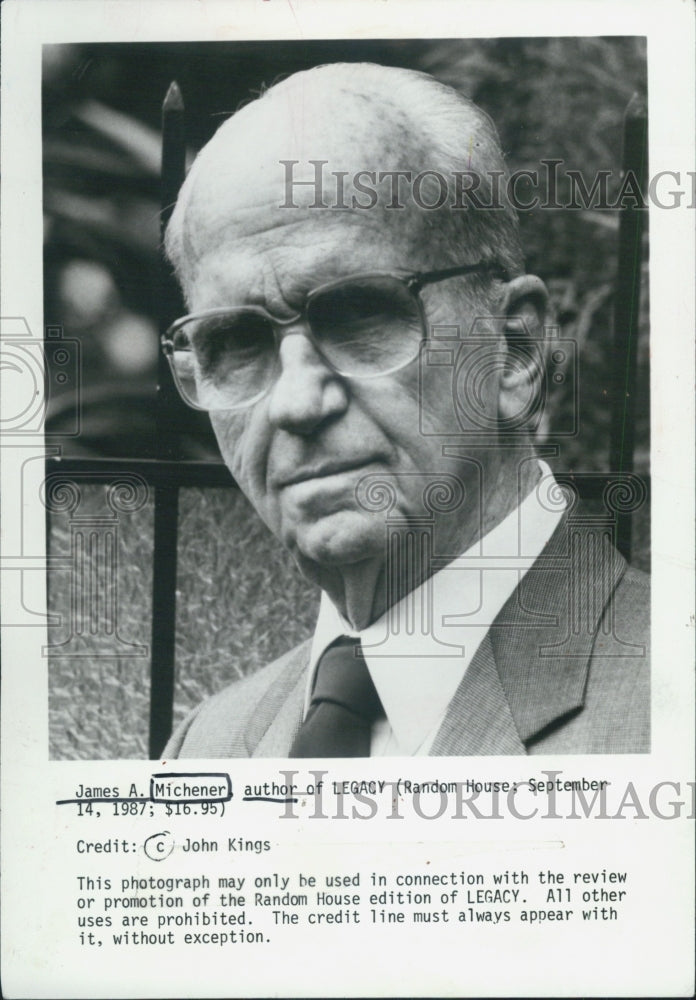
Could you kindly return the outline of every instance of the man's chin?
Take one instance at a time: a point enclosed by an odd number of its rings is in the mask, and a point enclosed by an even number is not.
[[[385,542],[385,524],[377,517],[356,512],[340,511],[312,523],[296,525],[291,533],[282,540],[294,553],[301,566],[308,563],[328,568],[349,565],[376,558],[383,558]]]

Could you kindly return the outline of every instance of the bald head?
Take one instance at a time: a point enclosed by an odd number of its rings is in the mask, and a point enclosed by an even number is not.
[[[234,218],[242,239],[252,234],[244,228],[245,215],[258,228],[260,218],[268,217],[264,230],[266,240],[274,227],[273,214],[282,208],[302,213],[323,210],[328,233],[333,215],[370,210],[398,241],[429,246],[434,267],[444,256],[454,264],[476,257],[495,257],[514,274],[522,266],[516,219],[511,208],[477,212],[468,205],[454,210],[449,202],[434,210],[440,193],[433,179],[436,173],[449,178],[462,171],[478,175],[482,199],[490,171],[505,171],[494,126],[481,110],[450,88],[419,72],[370,64],[332,64],[295,74],[272,88],[227,120],[199,155],[185,183],[167,232],[166,248],[188,295],[202,255],[213,250]],[[408,198],[399,200],[397,171],[423,176],[418,202]],[[381,175],[383,184],[366,196],[365,184]]]

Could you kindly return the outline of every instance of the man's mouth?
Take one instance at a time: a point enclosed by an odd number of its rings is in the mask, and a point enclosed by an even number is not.
[[[362,470],[375,460],[368,458],[362,459],[340,460],[331,460],[310,465],[306,465],[285,474],[274,476],[277,488],[281,489],[312,480],[327,478],[344,473]]]

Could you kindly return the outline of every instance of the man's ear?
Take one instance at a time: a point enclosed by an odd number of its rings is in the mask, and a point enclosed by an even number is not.
[[[543,402],[540,397],[543,384],[547,345],[544,330],[549,298],[544,281],[533,275],[522,275],[512,279],[506,286],[502,303],[504,319],[502,331],[505,339],[505,363],[500,375],[498,413],[501,430],[516,431],[524,428]]]

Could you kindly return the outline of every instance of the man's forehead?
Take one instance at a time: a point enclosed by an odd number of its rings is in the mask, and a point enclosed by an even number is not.
[[[295,274],[302,285],[307,278],[307,288],[322,281],[332,280],[345,272],[400,267],[418,269],[425,267],[426,241],[417,238],[416,223],[407,212],[386,212],[381,209],[366,212],[344,211],[335,208],[315,209],[305,207],[283,208],[270,197],[242,207],[235,196],[227,201],[222,197],[207,201],[186,231],[189,272],[194,283],[204,272],[210,278],[222,279],[229,268],[239,273],[259,268],[286,275]]]
[[[370,244],[402,242],[404,265],[418,227],[413,205],[401,211],[388,211],[382,203],[369,209],[341,208],[336,201],[349,205],[356,190],[354,179],[359,172],[403,169],[405,156],[400,138],[385,139],[390,130],[372,128],[360,136],[346,124],[329,123],[324,115],[312,129],[300,129],[296,117],[288,122],[277,116],[279,102],[269,100],[267,109],[262,100],[229,122],[202,153],[190,191],[183,222],[183,235],[190,268],[196,272],[196,263],[234,245],[257,255],[277,246],[300,249],[305,255],[314,242],[327,254],[340,253],[342,242],[355,243],[358,231]],[[321,171],[321,190],[319,200],[326,208],[312,207],[316,198],[317,169]],[[365,267],[380,267],[379,252],[361,262]],[[328,161],[317,168],[311,161]]]
[[[422,241],[400,238],[392,225],[381,225],[376,216],[360,216],[350,213],[321,213],[321,223],[316,213],[302,210],[293,214],[295,224],[242,234],[238,219],[226,228],[221,225],[217,232],[217,243],[210,238],[193,265],[189,292],[190,304],[193,309],[225,304],[231,300],[258,301],[281,314],[285,305],[294,312],[310,290],[321,284],[355,273],[379,270],[407,269],[416,270],[423,268]]]

